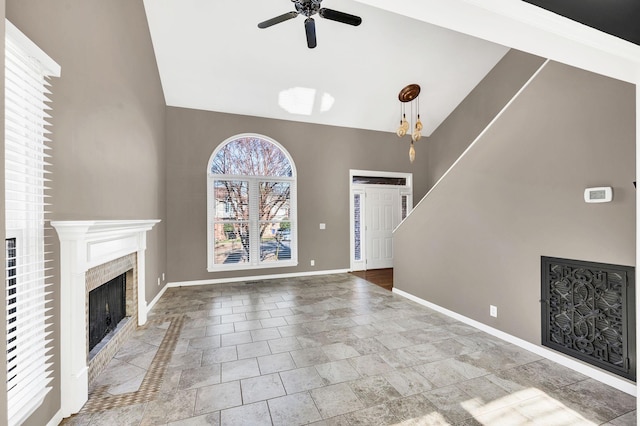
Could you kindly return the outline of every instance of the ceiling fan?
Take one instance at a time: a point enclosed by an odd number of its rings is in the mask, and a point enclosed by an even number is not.
[[[296,17],[301,14],[307,17],[304,23],[308,48],[316,48],[315,20],[310,16],[317,14],[326,19],[335,21],[355,26],[361,25],[362,20],[360,17],[331,9],[321,7],[322,0],[291,0],[294,4],[296,10],[278,16],[259,23],[258,27],[263,29]]]

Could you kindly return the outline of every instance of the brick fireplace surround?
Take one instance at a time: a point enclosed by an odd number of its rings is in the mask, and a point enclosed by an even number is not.
[[[121,274],[126,274],[125,297],[126,301],[125,318],[118,324],[116,329],[112,331],[90,351],[88,358],[88,380],[89,386],[114,356],[135,328],[138,320],[137,265],[137,256],[135,252],[131,254],[95,267],[88,270],[85,275],[86,287],[86,306],[87,318],[85,323],[89,328],[89,293],[93,290],[104,285]],[[89,348],[89,332],[87,328],[87,344]]]
[[[145,265],[146,233],[160,220],[125,220],[121,221],[54,221],[50,223],[57,231],[60,241],[61,317],[61,386],[62,402],[61,413],[64,418],[79,411],[87,400],[89,380],[96,375],[117,348],[118,342],[137,325],[144,325],[147,320],[147,305],[145,295]],[[106,346],[89,361],[88,342],[88,291],[107,282],[110,275],[127,272],[127,279],[132,278],[127,284],[127,313],[128,321],[113,338],[113,343]]]

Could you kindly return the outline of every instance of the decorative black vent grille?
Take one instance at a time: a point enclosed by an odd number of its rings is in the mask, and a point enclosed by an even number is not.
[[[126,317],[126,273],[119,276],[89,292],[89,352],[110,332],[115,329],[119,322]]]
[[[635,276],[633,267],[596,263],[546,257],[542,257],[542,344],[593,365],[635,381],[636,371],[635,340]]]

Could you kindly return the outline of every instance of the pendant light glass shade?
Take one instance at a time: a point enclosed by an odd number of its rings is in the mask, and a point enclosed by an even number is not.
[[[402,118],[400,122],[400,125],[396,133],[400,137],[404,137],[409,129],[409,124],[407,120],[406,119],[406,115],[403,114]]]

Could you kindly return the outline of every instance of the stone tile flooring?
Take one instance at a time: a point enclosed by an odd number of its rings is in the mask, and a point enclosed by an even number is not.
[[[137,330],[91,387],[91,397],[81,413],[63,421],[63,425],[249,425],[470,425],[636,425],[635,398],[401,297],[349,274],[331,275],[168,289],[150,313],[148,325]]]

